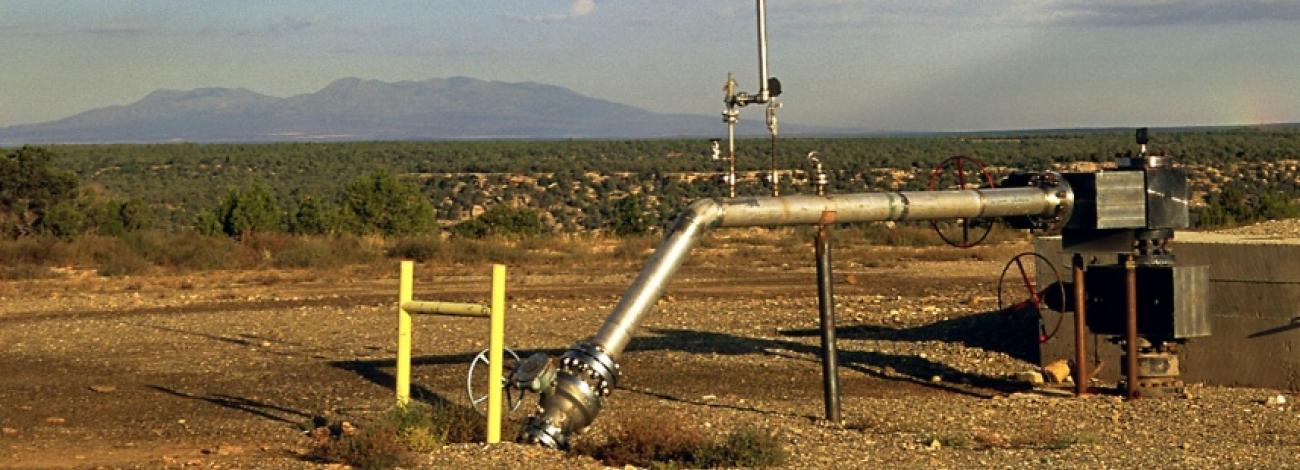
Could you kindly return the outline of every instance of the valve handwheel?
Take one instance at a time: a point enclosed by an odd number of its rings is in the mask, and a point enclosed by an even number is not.
[[[994,179],[984,163],[974,158],[963,156],[953,156],[936,165],[931,172],[927,188],[929,190],[959,190],[995,187]],[[956,221],[955,225],[950,222],[930,221],[931,226],[946,243],[954,247],[969,248],[980,244],[992,231],[993,219],[984,219],[961,218]]]
[[[477,409],[483,409],[486,405],[487,397],[487,375],[486,368],[489,364],[489,350],[485,349],[474,357],[469,366],[466,381],[466,391],[473,407]],[[511,372],[521,362],[519,356],[512,350],[505,348],[503,356],[507,362],[503,365],[502,384],[504,397],[506,401],[505,406],[507,412],[513,412],[519,408],[523,401],[524,390],[511,387],[509,383]],[[475,373],[480,374],[476,381]],[[479,370],[481,364],[485,369]]]
[[[1039,343],[1045,343],[1057,334],[1065,314],[1058,312],[1055,324],[1049,332],[1046,327],[1047,323],[1043,313],[1045,306],[1044,297],[1054,285],[1063,303],[1066,298],[1066,292],[1064,284],[1057,269],[1052,262],[1042,255],[1034,252],[1027,252],[1018,254],[1010,259],[1004,267],[998,279],[997,287],[998,307],[1000,312],[1007,309],[1017,310],[1027,308],[1033,308],[1039,319]],[[1004,300],[1004,291],[1003,286],[1008,273],[1014,265],[1017,269],[1020,279],[1027,294],[1026,298],[1008,306]],[[1027,259],[1033,261],[1039,261],[1050,270],[1053,282],[1040,291],[1025,265]]]

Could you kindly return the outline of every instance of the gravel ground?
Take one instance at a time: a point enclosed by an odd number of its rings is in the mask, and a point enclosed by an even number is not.
[[[1272,390],[1194,386],[1186,399],[1125,401],[1106,395],[1077,398],[1036,391],[1007,377],[1035,368],[1017,357],[1025,342],[1013,318],[996,313],[993,284],[1003,262],[1026,244],[976,249],[852,248],[836,251],[836,279],[845,423],[833,425],[818,419],[822,412],[815,295],[810,255],[791,256],[760,247],[718,243],[691,262],[621,359],[624,380],[585,439],[604,440],[611,424],[656,413],[679,413],[718,433],[748,424],[775,432],[791,455],[791,468],[1300,468],[1300,414],[1293,393]],[[59,279],[0,283],[0,428],[0,468],[329,468],[301,457],[310,443],[301,430],[315,416],[364,422],[391,404],[394,278],[387,269],[359,268],[326,273],[299,272],[214,273],[111,279],[69,270]],[[559,350],[595,331],[639,267],[639,262],[586,266],[543,265],[512,267],[508,343],[520,350]],[[418,318],[413,383],[420,398],[464,403],[464,370],[471,355],[482,348],[486,326],[471,319]],[[420,458],[427,468],[601,468],[592,458],[518,445],[456,444]],[[422,266],[416,297],[458,301],[481,301],[486,295],[486,269]]]

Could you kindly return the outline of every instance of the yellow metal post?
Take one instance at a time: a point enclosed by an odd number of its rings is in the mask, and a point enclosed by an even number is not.
[[[412,328],[412,319],[410,313],[404,308],[412,299],[413,271],[413,261],[401,261],[398,312],[398,330],[396,374],[395,381],[396,404],[400,407],[408,405],[410,398],[410,375]]]
[[[489,353],[488,398],[487,413],[487,444],[500,443],[502,413],[502,382],[504,357],[505,301],[506,269],[504,265],[494,264],[492,272],[492,280]]]

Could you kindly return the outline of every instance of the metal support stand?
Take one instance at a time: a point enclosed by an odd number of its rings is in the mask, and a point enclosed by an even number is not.
[[[835,212],[824,212],[815,240],[816,265],[821,336],[825,414],[827,420],[834,423],[841,423],[841,407],[838,380],[838,369],[835,330],[835,323],[830,242],[827,235],[827,225],[834,220]]]
[[[1137,310],[1136,263],[1132,254],[1126,258],[1125,265],[1127,280],[1126,294],[1127,302],[1126,331],[1125,339],[1126,347],[1126,392],[1128,400],[1138,398],[1138,343]]]
[[[1074,254],[1072,261],[1074,292],[1075,365],[1074,378],[1076,395],[1084,395],[1088,393],[1090,377],[1086,351],[1086,291],[1084,281],[1084,261],[1082,255]]]

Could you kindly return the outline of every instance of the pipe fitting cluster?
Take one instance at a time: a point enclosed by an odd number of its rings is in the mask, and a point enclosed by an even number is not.
[[[555,378],[542,394],[538,409],[526,422],[518,439],[522,443],[536,444],[551,448],[568,448],[570,436],[582,433],[589,426],[601,409],[604,397],[608,396],[617,383],[619,367],[601,347],[590,343],[581,343],[568,350],[560,359],[560,366]]]

